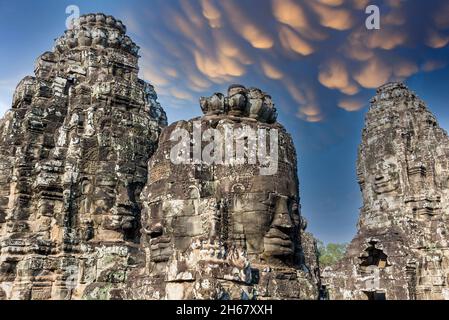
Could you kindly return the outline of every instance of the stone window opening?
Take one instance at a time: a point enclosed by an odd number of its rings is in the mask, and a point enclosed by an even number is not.
[[[362,271],[367,271],[373,268],[371,267],[373,266],[380,268],[378,269],[383,269],[390,265],[388,263],[387,261],[388,257],[382,250],[375,247],[376,243],[377,242],[370,242],[370,245],[365,251],[360,258],[361,262],[360,261],[359,265],[362,269]]]

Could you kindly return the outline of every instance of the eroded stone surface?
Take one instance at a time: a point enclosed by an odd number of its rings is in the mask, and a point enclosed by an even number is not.
[[[259,90],[235,85],[230,87],[228,95],[215,94],[211,97],[201,99],[201,106],[205,115],[199,118],[174,123],[163,130],[158,149],[150,161],[148,183],[141,196],[144,207],[142,218],[143,235],[142,244],[146,250],[147,267],[144,273],[136,276],[134,292],[157,298],[184,299],[317,299],[317,289],[313,272],[306,266],[304,253],[301,243],[305,221],[301,219],[296,168],[296,153],[290,136],[276,120],[276,113],[270,98]],[[171,138],[178,130],[185,130],[191,139],[195,139],[195,126],[199,127],[203,133],[212,128],[217,129],[221,134],[220,142],[225,140],[227,127],[236,130],[247,128],[254,129],[278,130],[279,145],[278,170],[274,175],[260,175],[260,163],[238,163],[233,160],[219,164],[190,163],[173,164],[171,152],[180,141]],[[250,98],[254,91],[259,95],[256,101]],[[204,151],[210,143],[203,142],[201,147]],[[236,135],[243,141],[245,136]]]
[[[126,281],[128,272],[139,264],[137,250],[140,239],[140,216],[141,206],[139,195],[147,180],[147,161],[155,150],[161,127],[166,125],[165,113],[156,100],[157,96],[152,86],[138,78],[138,48],[125,33],[126,29],[118,19],[101,14],[91,14],[81,17],[79,23],[56,40],[54,50],[43,54],[36,60],[35,77],[25,77],[16,88],[11,109],[0,122],[0,243],[1,247],[0,266],[0,295],[10,299],[67,299],[80,298],[85,288],[94,284],[100,288],[95,297],[107,298]]]
[[[305,230],[305,220],[301,219],[295,152],[291,138],[276,120],[276,110],[270,96],[258,89],[232,85],[227,96],[218,93],[199,102],[206,116],[189,121],[180,121],[162,130],[167,124],[165,113],[159,104],[153,87],[138,78],[138,48],[126,34],[126,28],[120,21],[102,14],[90,14],[81,17],[72,29],[56,40],[54,50],[39,57],[36,63],[35,76],[23,78],[15,91],[12,108],[0,122],[0,299],[270,299],[315,299],[317,295],[315,241]],[[261,155],[262,163],[218,165],[174,164],[169,157],[173,144],[169,135],[178,127],[191,132],[195,120],[200,121],[203,131],[213,127],[222,130],[228,125],[279,131],[279,162],[275,162],[275,175],[261,175],[260,168],[265,166],[266,155]]]
[[[358,157],[357,172],[363,198],[363,203],[358,224],[358,233],[349,246],[344,260],[332,270],[328,269],[323,271],[323,281],[328,287],[331,299],[449,299],[448,273],[449,269],[448,242],[449,182],[449,140],[446,132],[440,128],[436,120],[423,101],[401,83],[390,83],[379,88],[367,115]]]

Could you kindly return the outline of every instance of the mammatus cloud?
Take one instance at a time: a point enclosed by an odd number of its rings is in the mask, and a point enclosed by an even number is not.
[[[311,55],[314,51],[313,47],[309,43],[303,39],[296,33],[292,30],[282,25],[279,29],[279,38],[283,48],[288,51],[294,52],[303,56]]]
[[[445,35],[438,32],[434,30],[429,30],[428,35],[427,45],[433,48],[442,48],[446,46],[449,42],[449,35]]]
[[[392,74],[392,71],[390,66],[380,59],[376,57],[369,59],[365,64],[363,64],[359,71],[354,74],[354,78],[362,87],[367,88],[376,88],[387,82],[390,78]]]
[[[353,26],[354,22],[351,10],[340,8],[334,8],[330,6],[319,4],[321,3],[311,1],[310,3],[312,8],[319,17],[320,22],[322,26],[338,30],[345,30],[349,29]]]
[[[449,41],[449,4],[443,0],[435,0],[434,6],[427,6],[418,1],[413,3],[399,0],[384,0],[377,3],[381,8],[381,30],[367,30],[365,26],[365,7],[371,3],[367,0],[271,0],[267,1],[205,0],[175,0],[171,1],[155,0],[153,9],[140,12],[126,12],[127,20],[132,21],[130,30],[140,36],[142,63],[141,75],[156,86],[157,92],[173,105],[163,106],[177,108],[197,105],[199,96],[225,90],[230,83],[237,83],[260,87],[271,93],[275,103],[282,100],[281,110],[309,122],[329,121],[335,112],[354,112],[364,107],[369,91],[389,81],[404,80],[423,72],[432,72],[447,66]]]
[[[265,61],[261,61],[261,66],[264,73],[266,77],[267,77],[274,80],[278,80],[283,78],[283,73],[275,66]]]
[[[396,63],[393,68],[394,75],[401,79],[407,78],[416,73],[419,71],[419,67],[413,62],[405,60],[401,60]]]
[[[347,68],[343,62],[339,60],[330,60],[320,67],[319,78],[319,82],[324,86],[331,89],[336,89],[340,90],[343,94],[352,95],[358,93],[359,89],[357,85],[351,80]]]
[[[425,72],[430,72],[443,68],[447,66],[447,62],[446,61],[438,60],[429,60],[425,62],[424,62],[422,66],[421,65],[421,70]]]
[[[343,109],[349,112],[357,111],[364,107],[365,103],[362,101],[356,99],[346,98],[344,99],[339,101],[338,106]]]

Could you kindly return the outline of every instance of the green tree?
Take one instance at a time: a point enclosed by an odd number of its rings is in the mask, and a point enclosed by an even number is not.
[[[319,258],[319,262],[321,267],[332,266],[342,259],[346,251],[347,243],[329,243],[326,245],[321,241],[318,240],[317,243]]]

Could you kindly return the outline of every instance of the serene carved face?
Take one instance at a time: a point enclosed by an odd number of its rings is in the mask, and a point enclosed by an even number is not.
[[[122,177],[120,180],[105,167],[100,168],[96,176],[85,180],[82,184],[81,190],[82,198],[80,202],[80,210],[81,214],[88,215],[99,224],[100,229],[122,232],[127,232],[136,229],[136,212],[139,210],[135,194],[140,192],[138,185],[132,184],[130,178]]]
[[[231,218],[233,222],[232,237],[239,237],[239,233],[245,240],[245,246],[249,255],[266,259],[286,260],[294,255],[294,238],[298,236],[300,221],[299,211],[295,196],[291,195],[277,193],[273,187],[273,191],[268,190],[263,192],[251,192],[251,190],[241,190],[234,193],[233,201],[229,209]],[[263,182],[265,178],[260,179],[262,180],[253,183],[257,184]],[[269,183],[264,186],[270,187]]]
[[[264,235],[264,254],[269,256],[280,257],[290,256],[294,254],[294,245],[292,241],[292,231],[299,226],[299,217],[297,205],[286,196],[275,196],[273,209],[274,211],[269,231]]]
[[[399,186],[399,175],[396,163],[385,161],[378,164],[376,168],[375,173],[372,178],[373,187],[373,191],[378,194],[390,193],[396,190]]]
[[[156,262],[160,262],[168,260],[172,252],[171,243],[171,238],[167,234],[167,232],[164,227],[165,222],[164,217],[162,210],[162,201],[156,201],[158,202],[149,203],[144,210],[144,213],[147,217],[147,225],[143,225],[150,247],[150,257],[151,261]]]
[[[130,184],[130,180],[128,179],[124,181],[119,181],[118,185],[116,188],[116,200],[112,211],[114,216],[116,216],[119,223],[120,229],[125,231],[133,229],[135,221],[135,213],[137,209],[137,204],[135,198],[135,192],[134,187]]]
[[[200,210],[204,201],[200,200],[198,190],[195,186],[191,186],[185,193],[177,194],[168,193],[156,195],[155,199],[165,195],[169,196],[165,199],[145,204],[143,215],[147,217],[144,228],[150,247],[150,259],[154,262],[167,261],[170,257],[174,249],[180,252],[184,252],[197,237],[207,235],[207,227],[203,223],[201,212],[206,210]]]

